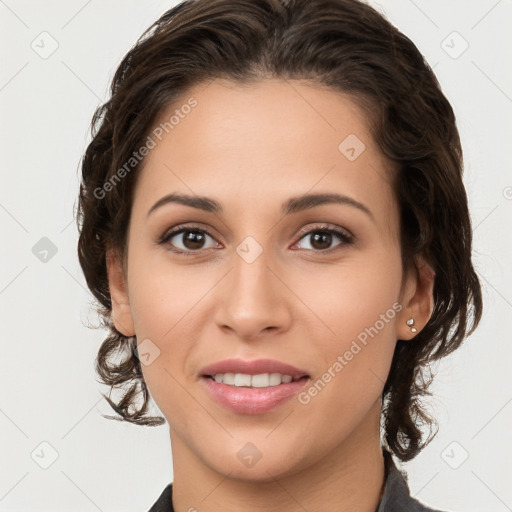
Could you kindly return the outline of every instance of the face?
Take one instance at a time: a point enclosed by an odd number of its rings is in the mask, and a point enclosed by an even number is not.
[[[192,97],[196,106],[183,109],[171,129],[157,131],[156,144],[148,153],[136,186],[128,234],[126,274],[115,257],[109,257],[108,266],[115,326],[126,335],[136,335],[143,359],[142,370],[151,395],[169,423],[174,460],[186,460],[200,468],[251,480],[289,475],[334,456],[353,451],[378,435],[382,390],[389,371],[396,340],[414,337],[405,321],[413,315],[419,328],[431,314],[431,289],[414,275],[403,276],[400,253],[398,206],[390,185],[391,170],[372,139],[364,112],[341,93],[296,81],[267,80],[247,87],[217,80],[190,90],[182,102],[162,114],[155,126],[165,121]],[[295,367],[298,381],[265,387],[271,381],[258,380],[263,387],[244,387],[255,382],[243,376],[220,383],[204,375],[206,366],[228,359],[251,361],[269,359]],[[203,209],[162,198],[171,194],[210,198],[206,205],[218,204],[216,208]],[[229,372],[229,365],[214,372],[235,374],[292,373],[290,369],[264,366]],[[338,195],[338,201],[305,200],[305,195]]]

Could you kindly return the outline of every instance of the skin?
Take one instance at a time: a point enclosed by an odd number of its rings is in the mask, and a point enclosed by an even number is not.
[[[415,340],[406,320],[412,316],[419,333],[433,309],[433,270],[420,259],[421,271],[403,275],[400,254],[398,206],[389,182],[391,170],[372,139],[365,114],[346,95],[305,82],[270,79],[246,87],[218,79],[189,90],[184,101],[161,113],[164,121],[191,96],[199,103],[150,151],[137,183],[129,227],[126,266],[112,250],[107,263],[115,327],[127,336],[137,335],[138,344],[148,338],[161,353],[148,365],[141,365],[151,395],[169,423],[174,469],[173,501],[176,512],[253,510],[374,512],[378,507],[384,482],[384,464],[379,437],[381,395],[397,339]],[[235,414],[210,398],[198,378],[202,367],[233,356],[248,360],[270,357],[309,371],[312,383],[319,379],[365,328],[371,326],[397,302],[401,308],[307,405],[293,397],[264,415]],[[280,205],[291,197],[316,192],[342,193],[368,206],[374,218],[349,204],[326,204],[285,217]],[[221,203],[225,213],[210,213],[179,204],[168,204],[147,215],[154,203],[170,192],[212,197]],[[161,246],[157,240],[172,227],[185,225],[210,231],[197,246],[179,234]],[[316,228],[315,223],[348,230],[355,242],[349,245],[334,235],[321,245],[305,232]],[[365,144],[365,150],[352,162],[337,147],[351,133]],[[254,238],[262,249],[261,255],[249,264],[235,250],[248,235]],[[261,453],[260,461],[248,468],[236,455],[250,441]],[[196,252],[192,257],[172,252],[172,243],[177,250]]]

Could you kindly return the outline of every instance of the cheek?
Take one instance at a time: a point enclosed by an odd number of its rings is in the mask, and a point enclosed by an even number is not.
[[[145,365],[143,359],[141,366],[144,379],[152,396],[159,407],[166,416],[172,412],[173,421],[179,421],[181,415],[176,412],[178,404],[188,403],[190,397],[182,387],[192,375],[186,375],[187,364],[200,328],[199,322],[205,320],[200,311],[202,301],[219,280],[205,265],[201,271],[196,265],[179,265],[170,263],[168,258],[160,256],[151,260],[151,255],[135,248],[130,256],[129,282],[130,303],[138,344],[145,343],[154,358],[152,364]]]
[[[133,295],[131,299],[134,322],[138,343],[146,343],[155,356],[150,364],[145,364],[141,357],[143,378],[154,401],[175,430],[184,431],[188,428],[188,415],[182,413],[188,409],[186,404],[190,401],[190,395],[186,392],[187,380],[184,374],[189,354],[193,347],[193,336],[187,329],[193,316],[193,306],[204,293],[196,294],[194,288],[183,286],[179,278],[159,273],[159,269],[154,268],[140,275],[131,288]]]
[[[325,266],[312,266],[297,271],[301,276],[290,276],[294,285],[294,291],[308,307],[311,312],[310,318],[318,327],[323,335],[323,339],[333,341],[325,344],[335,349],[342,348],[346,343],[378,322],[377,326],[384,336],[393,336],[394,323],[402,276],[400,256],[397,248],[387,248],[383,246],[382,249],[351,254],[337,265]],[[388,312],[384,326],[379,319]]]
[[[353,405],[359,401],[365,401],[369,403],[380,395],[389,370],[396,342],[396,319],[403,306],[398,302],[402,275],[400,256],[396,251],[384,251],[374,253],[369,257],[341,267],[326,278],[318,275],[316,281],[324,292],[315,296],[310,295],[313,310],[322,321],[319,332],[324,334],[317,337],[315,350],[319,360],[323,360],[323,366],[315,378],[320,379],[317,388],[322,391],[323,398],[318,401],[318,405],[337,404]]]
[[[163,251],[150,251],[135,247],[133,251],[129,269],[130,299],[131,310],[138,335],[149,336],[150,334],[159,340],[171,338],[175,331],[179,331],[188,322],[188,316],[199,303],[204,296],[215,283],[216,277],[207,267],[198,265],[174,263]]]

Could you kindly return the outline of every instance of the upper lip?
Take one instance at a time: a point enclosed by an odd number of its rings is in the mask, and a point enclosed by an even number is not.
[[[276,360],[266,359],[251,360],[247,361],[240,359],[226,359],[212,364],[205,367],[200,371],[201,375],[206,376],[210,376],[218,374],[233,373],[237,373],[255,375],[267,373],[279,373],[282,375],[288,375],[295,379],[298,379],[305,376],[309,376],[307,372],[285,363]]]

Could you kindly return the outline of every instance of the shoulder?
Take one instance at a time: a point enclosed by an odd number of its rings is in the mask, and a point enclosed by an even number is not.
[[[384,450],[386,466],[386,477],[385,486],[382,499],[377,512],[449,512],[444,510],[434,509],[429,507],[417,499],[411,496],[408,484],[407,474],[399,470],[396,466],[390,453]]]
[[[172,482],[166,486],[162,492],[159,497],[149,510],[148,512],[174,512],[172,501]]]
[[[409,501],[406,508],[403,509],[403,510],[407,510],[407,512],[449,512],[445,510],[435,509],[429,507],[418,500],[414,498],[410,497]],[[401,508],[397,510],[402,510]]]

